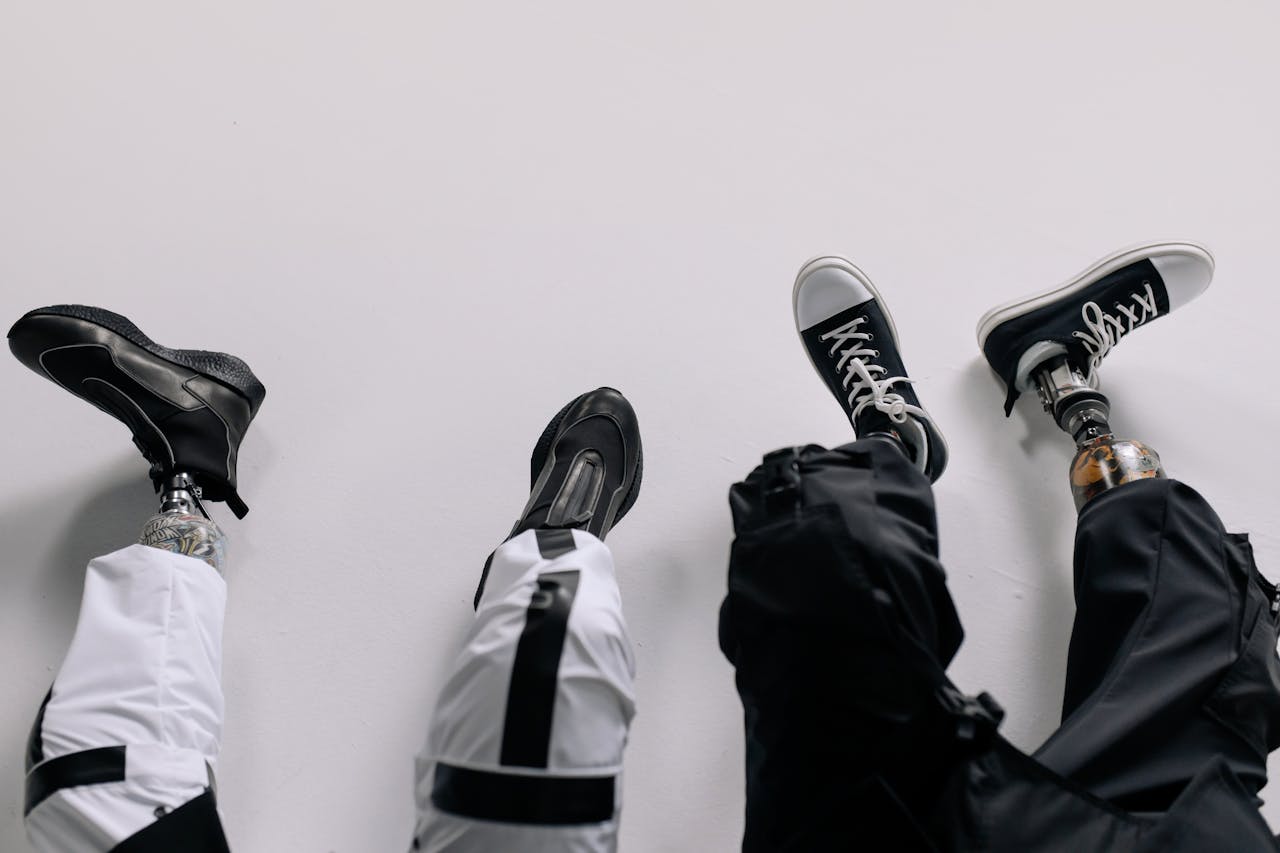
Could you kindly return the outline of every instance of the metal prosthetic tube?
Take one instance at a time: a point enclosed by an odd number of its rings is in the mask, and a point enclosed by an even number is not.
[[[1062,430],[1072,436],[1078,447],[1070,468],[1070,481],[1075,506],[1078,512],[1093,498],[1112,488],[1142,479],[1163,478],[1165,474],[1157,452],[1142,442],[1115,438],[1109,424],[1110,406],[1107,397],[1093,387],[1083,373],[1063,355],[1041,364],[1033,373],[1042,404]]]

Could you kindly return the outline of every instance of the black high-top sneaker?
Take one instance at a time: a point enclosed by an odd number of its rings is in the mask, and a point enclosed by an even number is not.
[[[576,397],[551,420],[536,445],[531,458],[531,495],[510,536],[530,529],[573,528],[583,529],[602,539],[633,505],[639,493],[643,466],[641,441],[635,412],[624,396],[615,389],[604,387]]]
[[[1213,257],[1203,246],[1182,242],[1161,242],[1115,252],[1055,289],[1000,305],[983,315],[977,329],[978,344],[990,365],[1007,386],[1006,415],[1010,414],[1020,393],[1035,390],[1034,369],[1050,359],[1065,355],[1096,389],[1098,368],[1104,358],[1122,337],[1187,303],[1208,287],[1215,267]]]
[[[150,474],[157,488],[174,475],[187,473],[194,481],[203,500],[225,501],[238,518],[249,510],[236,492],[236,466],[239,444],[265,396],[265,388],[241,359],[223,353],[170,349],[153,342],[125,317],[99,308],[76,305],[57,305],[31,311],[18,320],[8,333],[11,350],[22,363],[123,422],[132,431],[134,442],[151,463]]]
[[[943,436],[916,396],[899,351],[899,342],[893,320],[885,304],[867,276],[846,259],[832,255],[812,259],[801,268],[792,293],[796,325],[814,368],[848,415],[857,436],[878,432],[896,432],[918,468],[934,482],[944,471],[949,453]]]

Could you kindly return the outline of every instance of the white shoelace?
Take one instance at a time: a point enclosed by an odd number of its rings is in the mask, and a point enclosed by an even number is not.
[[[1137,307],[1120,304],[1116,305],[1119,315],[1106,314],[1096,302],[1088,302],[1081,309],[1082,319],[1088,331],[1073,331],[1073,337],[1080,339],[1089,353],[1089,372],[1091,376],[1099,367],[1103,359],[1120,338],[1146,322],[1158,316],[1158,310],[1152,286],[1149,282],[1144,282],[1144,292],[1132,292],[1129,297]]]
[[[894,383],[913,381],[905,376],[877,378],[877,374],[886,374],[886,368],[875,363],[868,364],[866,360],[879,355],[879,350],[865,347],[865,342],[872,340],[872,334],[856,331],[867,319],[864,315],[820,336],[821,341],[833,341],[829,354],[835,358],[842,345],[847,347],[840,353],[836,367],[837,371],[844,371],[843,385],[848,394],[848,404],[852,407],[851,420],[855,420],[862,411],[871,405],[897,423],[905,423],[909,416],[924,417],[923,410],[908,404],[902,396],[889,390]]]

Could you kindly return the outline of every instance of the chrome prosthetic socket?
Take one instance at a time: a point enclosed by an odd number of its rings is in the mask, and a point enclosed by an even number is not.
[[[222,574],[225,560],[225,541],[222,531],[207,515],[199,501],[200,489],[188,474],[175,474],[164,481],[161,492],[162,498],[159,512],[145,523],[138,540],[140,544],[201,559]]]
[[[1108,421],[1110,410],[1108,399],[1092,385],[1084,374],[1064,356],[1043,363],[1033,373],[1042,404],[1062,430],[1072,436],[1079,448],[1071,466],[1070,479],[1075,508],[1079,511],[1096,496],[1114,487],[1138,480],[1165,477],[1158,454],[1142,442],[1115,438]]]

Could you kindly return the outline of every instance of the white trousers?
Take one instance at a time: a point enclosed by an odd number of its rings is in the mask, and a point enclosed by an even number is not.
[[[75,636],[32,734],[31,751],[35,764],[28,774],[27,834],[35,850],[71,853],[107,851],[175,809],[205,793],[220,746],[223,717],[221,654],[226,585],[220,574],[202,560],[141,545],[133,545],[93,560],[88,567]],[[51,790],[50,780],[77,783]],[[36,791],[43,795],[36,804],[29,801]],[[113,781],[83,781],[96,775]],[[77,769],[66,770],[81,759]]]
[[[599,539],[581,530],[527,531],[502,544],[493,555],[477,614],[436,705],[425,749],[418,758],[416,798],[419,814],[413,849],[457,853],[608,851],[616,850],[623,752],[634,709],[634,656],[623,618],[611,553]]]

